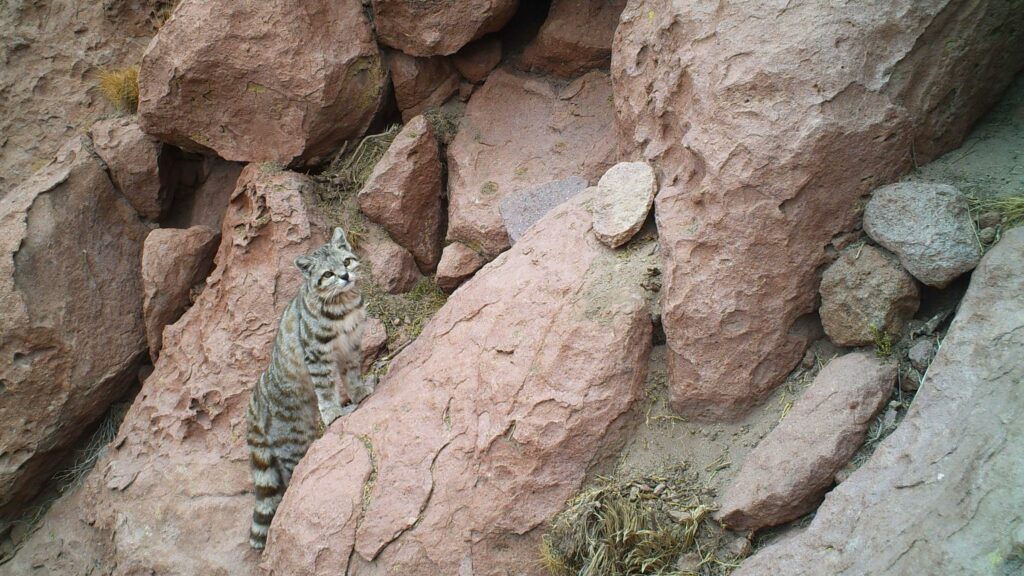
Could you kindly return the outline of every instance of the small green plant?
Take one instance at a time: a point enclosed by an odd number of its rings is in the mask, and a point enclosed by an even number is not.
[[[892,335],[887,332],[883,331],[872,325],[870,328],[871,329],[876,356],[880,358],[886,358],[891,356],[893,352],[893,342]]]
[[[106,99],[120,112],[133,114],[137,111],[139,100],[138,67],[125,67],[127,68],[102,70],[99,74],[99,89]]]

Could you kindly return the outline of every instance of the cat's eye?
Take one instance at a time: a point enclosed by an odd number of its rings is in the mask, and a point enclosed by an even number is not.
[[[350,266],[356,261],[352,258],[346,258],[344,261],[344,265],[346,266]]]
[[[323,273],[322,278],[324,280],[334,277],[334,273],[330,271],[327,271]]]

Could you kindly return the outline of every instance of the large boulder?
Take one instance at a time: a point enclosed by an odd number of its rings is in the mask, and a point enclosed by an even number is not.
[[[429,122],[422,115],[414,118],[405,125],[376,165],[358,195],[360,210],[371,220],[381,225],[394,241],[411,253],[421,271],[428,273],[435,269],[441,256],[445,217],[443,195],[442,167],[439,146]]]
[[[0,462],[0,518],[5,517],[43,488],[46,481],[80,437],[130,385],[145,354],[145,334],[141,314],[143,295],[139,272],[144,238],[149,230],[127,200],[116,190],[99,158],[90,149],[86,136],[69,140],[55,160],[0,200],[0,311]]]
[[[763,2],[734,2],[717,6],[667,0],[633,0],[622,14],[611,63],[618,120],[627,155],[648,160],[660,169],[656,214],[665,262],[662,318],[667,337],[671,401],[677,410],[699,417],[735,417],[774,388],[799,361],[809,340],[798,328],[815,306],[819,268],[829,260],[826,248],[833,237],[857,224],[859,201],[870,191],[958,144],[969,126],[990,106],[1024,64],[1024,12],[1000,0],[898,0],[865,8],[861,4],[803,3],[780,8]]]
[[[390,370],[375,392],[355,413],[336,422],[301,461],[272,526],[262,566],[272,575],[384,574],[543,574],[543,569],[534,560],[545,524],[579,488],[592,464],[604,456],[609,443],[621,437],[622,425],[640,396],[650,347],[651,325],[643,284],[656,256],[652,241],[626,256],[608,249],[592,235],[585,194],[554,210],[514,246],[456,292],[412,344],[392,361]]]
[[[267,363],[280,314],[295,293],[301,280],[293,260],[324,242],[323,235],[308,215],[313,185],[305,176],[250,166],[243,171],[224,220],[216,268],[194,306],[164,332],[164,347],[152,375],[146,380],[114,440],[78,490],[55,504],[41,526],[12,561],[14,573],[28,573],[31,565],[46,567],[40,574],[78,574],[90,569],[94,573],[187,575],[204,574],[249,575],[255,573],[257,556],[249,547],[247,536],[253,503],[245,438],[248,392]]]
[[[137,62],[161,21],[154,13],[167,0],[114,0],[102,2],[79,0],[40,2],[17,0],[0,2],[0,152],[0,197],[4,196],[49,162],[68,139],[87,131],[95,121],[115,111],[97,88],[99,72],[124,67]]]
[[[1010,231],[984,258],[972,277],[969,289],[904,421],[879,445],[870,460],[830,493],[805,531],[766,548],[745,562],[735,576],[846,574],[896,575],[911,574],[1020,574],[1024,563],[1024,524],[1020,511],[1020,480],[1024,475],[1024,407],[1020,384],[1024,379],[1024,298],[1024,227]]]
[[[574,175],[594,181],[610,167],[615,151],[611,89],[606,73],[592,72],[563,87],[546,80],[499,68],[490,74],[484,85],[473,93],[458,133],[448,149],[449,185],[449,215],[448,242],[460,241],[491,259],[511,245],[499,209],[500,202],[508,194]]]
[[[372,0],[374,19],[377,35],[381,42],[410,55],[418,56],[451,55],[470,42],[487,34],[501,29],[514,14],[518,6],[518,0],[438,0],[427,2],[420,0]]]
[[[224,159],[236,161],[270,161],[285,165],[297,160],[314,162],[333,151],[344,140],[362,135],[384,101],[387,74],[368,21],[358,0],[303,2],[300,7],[284,0],[248,4],[230,0],[184,0],[154,39],[143,58],[139,77],[140,89],[139,118],[143,131],[188,150],[211,150]]]
[[[162,335],[164,327],[175,322],[192,303],[193,287],[202,282],[210,271],[219,242],[219,233],[209,227],[200,225],[186,229],[169,228],[153,230],[145,239],[141,267],[144,297],[142,310],[151,360],[156,360],[162,347]]]
[[[820,286],[821,302],[819,313],[824,330],[832,342],[840,346],[861,346],[870,344],[885,334],[899,336],[908,320],[917,312],[920,303],[918,284],[892,256],[873,246],[863,245],[849,248],[825,270]]]
[[[621,14],[628,0],[553,0],[546,19],[534,40],[525,48],[522,59],[523,66],[565,77],[573,77],[594,68],[608,68],[611,58],[613,37]]]
[[[458,91],[459,75],[449,58],[440,56],[421,58],[410,56],[399,51],[391,51],[385,53],[394,88],[395,99],[402,117],[406,122],[429,109],[438,107]]]
[[[790,521],[814,509],[831,486],[835,476],[863,444],[869,425],[888,401],[896,380],[897,365],[879,360],[873,354],[857,352],[834,359],[825,366],[796,402],[783,421],[763,439],[745,460],[738,474],[726,491],[716,518],[734,530],[752,531]]]
[[[974,269],[981,257],[981,247],[975,232],[966,197],[953,186],[909,181],[885,186],[874,192],[864,211],[864,231],[874,240],[895,253],[903,266],[916,278],[929,286],[943,288],[962,274]]]
[[[135,120],[123,117],[104,120],[94,124],[90,130],[94,151],[104,162],[116,187],[129,201],[139,214],[150,220],[159,220],[166,212],[172,201],[176,182],[173,176],[172,155],[165,145],[142,132]]]

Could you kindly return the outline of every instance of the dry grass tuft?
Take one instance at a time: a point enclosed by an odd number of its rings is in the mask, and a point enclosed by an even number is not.
[[[390,146],[400,130],[402,125],[395,124],[382,133],[365,136],[352,150],[348,141],[335,156],[325,173],[326,178],[334,185],[339,187],[342,195],[358,193],[363,186],[378,162]]]
[[[126,68],[102,70],[99,74],[99,89],[106,99],[120,112],[133,114],[137,112],[139,98],[138,67],[128,67]]]
[[[982,246],[986,249],[997,243],[1005,231],[1024,224],[1024,192],[1017,194],[987,197],[981,197],[971,194],[967,195],[969,210],[976,227],[975,231]],[[981,215],[993,213],[999,216],[999,223],[995,228],[996,234],[983,239],[980,234],[980,227],[978,221]]]

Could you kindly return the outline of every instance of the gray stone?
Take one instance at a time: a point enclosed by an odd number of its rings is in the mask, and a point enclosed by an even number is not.
[[[588,184],[586,180],[578,176],[571,176],[563,179],[558,180],[512,193],[502,199],[499,205],[499,210],[503,219],[510,241],[514,244],[529,228],[538,221],[550,210],[574,196],[586,188]]]
[[[809,526],[794,538],[765,547],[745,563],[733,576],[848,574],[883,576],[913,574],[1021,574],[1024,522],[1020,509],[1020,478],[1024,477],[1024,409],[1020,384],[1024,379],[1024,259],[1024,227],[1008,231],[980,262],[957,314],[905,419],[892,435],[883,440],[869,460],[830,494]]]
[[[897,255],[902,265],[920,281],[930,286],[941,288],[977,265],[981,256],[981,250],[975,234],[966,199],[957,189],[949,185],[918,182],[901,182],[876,189],[866,207],[864,217],[864,230],[874,240]]]
[[[604,244],[614,248],[628,242],[644,223],[652,205],[657,191],[657,182],[653,169],[645,162],[622,162],[609,169],[600,180],[597,187],[601,192],[597,197],[592,208],[594,232]]]
[[[910,362],[914,369],[921,372],[925,372],[935,356],[935,347],[933,342],[928,339],[923,339],[914,343],[909,349],[907,353]]]
[[[790,521],[814,509],[821,501],[837,473],[863,444],[867,428],[889,397],[896,380],[897,366],[883,362],[871,354],[858,352],[839,357],[824,367],[782,422],[751,452],[733,483],[726,490],[717,518],[733,530],[756,530]]]
[[[834,343],[841,346],[858,346],[871,344],[878,333],[899,334],[908,320],[913,317],[919,306],[919,291],[915,280],[887,254],[874,247],[865,245],[847,250],[824,272],[820,288],[821,298],[820,315],[825,332]]]

